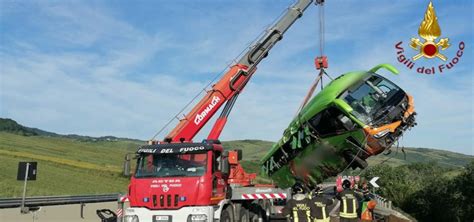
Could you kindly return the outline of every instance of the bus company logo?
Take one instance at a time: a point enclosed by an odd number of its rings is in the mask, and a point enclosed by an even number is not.
[[[456,54],[452,59],[448,59],[448,57],[443,54],[451,45],[449,42],[449,38],[441,38],[437,40],[441,35],[441,31],[432,1],[430,1],[424,15],[424,18],[419,27],[418,34],[422,39],[416,38],[411,38],[410,47],[419,53],[410,58],[403,53],[405,53],[402,40],[395,45],[398,63],[399,62],[410,69],[414,69],[421,74],[431,74],[442,73],[447,70],[452,69],[459,61],[463,54],[463,51],[465,47],[465,43],[462,41],[458,44],[458,48]],[[416,67],[415,61],[422,58],[430,60],[435,59],[444,63],[429,67],[421,66]]]

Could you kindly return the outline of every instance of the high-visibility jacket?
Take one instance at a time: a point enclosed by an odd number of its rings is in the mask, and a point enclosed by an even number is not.
[[[340,214],[339,214],[341,218],[357,218],[357,214],[358,202],[357,197],[355,192],[351,190],[344,190],[339,194],[339,198],[341,202],[340,207]]]
[[[376,204],[377,203],[373,200],[369,201],[364,201],[362,205],[361,218],[361,220],[365,222],[366,221],[373,221],[373,212],[372,214],[374,207],[375,209]]]
[[[314,204],[314,208],[315,207],[313,216],[314,218],[314,222],[328,222],[330,221],[329,212],[328,206],[334,203],[334,201],[325,197],[322,195],[318,194],[311,200]]]
[[[312,220],[311,213],[312,215],[312,210],[314,210],[313,203],[303,195],[299,194],[298,194],[294,196],[294,198],[289,200],[286,205],[282,210],[282,214],[285,216],[289,217],[295,222],[311,222]]]

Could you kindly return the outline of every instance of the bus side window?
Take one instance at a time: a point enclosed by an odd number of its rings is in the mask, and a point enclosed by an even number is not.
[[[330,107],[327,109],[322,111],[309,120],[309,122],[311,125],[321,137],[325,137],[335,135],[343,134],[352,129],[347,126],[354,125],[348,117],[344,118],[340,117],[345,115],[338,109],[334,107]],[[346,122],[341,122],[342,119]]]

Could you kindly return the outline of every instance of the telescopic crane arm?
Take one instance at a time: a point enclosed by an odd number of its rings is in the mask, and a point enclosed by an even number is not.
[[[207,139],[218,139],[226,123],[229,114],[239,94],[244,88],[254,73],[259,63],[265,58],[276,43],[283,38],[283,34],[287,31],[296,20],[302,16],[304,11],[314,0],[298,0],[298,2],[291,6],[281,18],[244,54],[240,57],[237,63],[230,68],[223,76],[190,112],[179,123],[165,138],[165,142],[180,142],[191,141],[194,137],[218,110],[221,106],[225,104],[223,111],[215,123]]]

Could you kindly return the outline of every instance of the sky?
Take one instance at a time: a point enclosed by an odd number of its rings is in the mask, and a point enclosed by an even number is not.
[[[59,133],[98,136],[111,135],[130,138],[149,139],[216,76],[232,63],[242,50],[246,50],[255,38],[264,32],[274,20],[292,4],[294,0],[224,1],[169,1],[30,1],[0,0],[0,117],[11,118],[24,125]],[[448,38],[452,46],[441,52],[450,59],[455,58],[460,41],[465,43],[463,54],[452,69],[432,75],[420,74],[398,63],[395,45],[401,41],[406,55],[410,57],[418,53],[409,47],[410,38],[418,37],[418,29],[429,1],[356,1],[328,0],[325,7],[325,53],[329,59],[328,73],[333,77],[350,71],[367,70],[380,63],[391,63],[401,71],[397,77],[385,71],[380,72],[415,97],[418,124],[399,141],[402,146],[437,148],[474,155],[473,52],[471,43],[473,38],[473,1],[433,1],[442,33],[441,38]],[[239,98],[221,136],[221,140],[251,139],[277,141],[290,122],[317,73],[313,61],[319,53],[318,8],[312,4],[300,19],[289,30],[261,64],[253,78]],[[445,63],[438,59],[422,59],[416,61],[416,65],[429,67]],[[176,118],[157,138],[163,138],[177,123]],[[208,126],[194,139],[198,141],[207,137]]]

